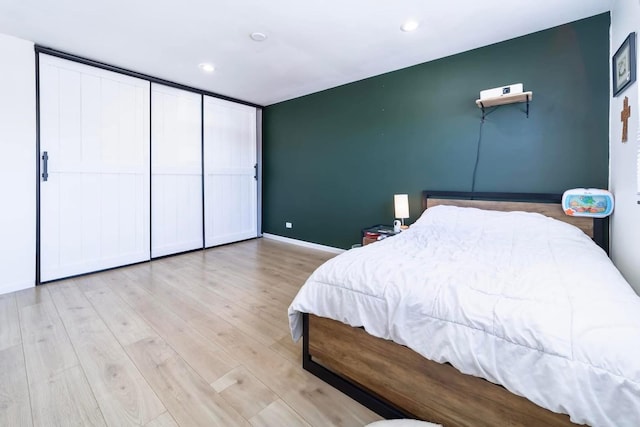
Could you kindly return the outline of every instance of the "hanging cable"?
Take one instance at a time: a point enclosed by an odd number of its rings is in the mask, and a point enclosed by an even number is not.
[[[488,116],[497,110],[501,106],[496,106],[490,111],[488,113],[484,114],[480,124],[479,131],[479,135],[478,139],[476,156],[475,163],[473,171],[472,186],[471,192],[475,192],[475,187],[477,171],[479,162],[479,158],[481,147],[482,135],[482,131],[485,120]]]

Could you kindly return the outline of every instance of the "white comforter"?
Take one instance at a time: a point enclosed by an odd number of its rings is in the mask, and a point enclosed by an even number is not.
[[[406,345],[431,360],[450,363],[462,372],[484,378],[553,411],[569,414],[573,422],[601,426],[640,426],[640,300],[600,248],[576,227],[536,214],[517,212],[509,213],[442,206],[431,208],[408,230],[399,235],[365,247],[351,250],[330,260],[316,270],[301,289],[289,308],[289,318],[293,339],[298,340],[302,333],[302,312],[328,317],[356,327],[363,326],[368,333]]]

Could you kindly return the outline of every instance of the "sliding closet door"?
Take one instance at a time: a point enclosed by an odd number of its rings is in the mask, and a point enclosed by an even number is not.
[[[205,243],[206,247],[257,237],[257,197],[256,156],[257,149],[256,136],[256,108],[246,106],[210,97],[204,97],[204,162],[205,184]]]
[[[41,166],[47,177],[40,177],[41,201],[41,280],[45,281],[148,260],[150,236],[149,140],[150,136],[149,82],[53,57],[40,54],[40,91],[41,155],[46,157]]]
[[[201,95],[157,84],[152,85],[152,258],[195,249],[203,248],[202,179],[202,138]]]

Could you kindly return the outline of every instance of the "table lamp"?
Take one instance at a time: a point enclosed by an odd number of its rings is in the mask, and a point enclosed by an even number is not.
[[[409,227],[404,224],[404,219],[409,217],[409,211],[408,194],[394,194],[394,202],[395,218],[401,219],[402,224],[400,229],[406,229]]]

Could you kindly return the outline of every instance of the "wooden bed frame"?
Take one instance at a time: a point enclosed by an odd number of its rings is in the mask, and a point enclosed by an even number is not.
[[[303,318],[303,367],[307,370],[386,418],[415,418],[443,424],[445,427],[464,426],[472,427],[519,426],[573,426],[567,415],[554,413],[508,391],[504,388],[480,378],[463,374],[450,365],[433,362],[404,346],[369,335],[361,328],[354,328],[340,322],[304,313]],[[520,210],[541,213],[578,226],[608,253],[607,219],[578,218],[566,216],[560,207],[561,195],[506,193],[478,193],[423,191],[423,209],[443,204],[506,211]]]

